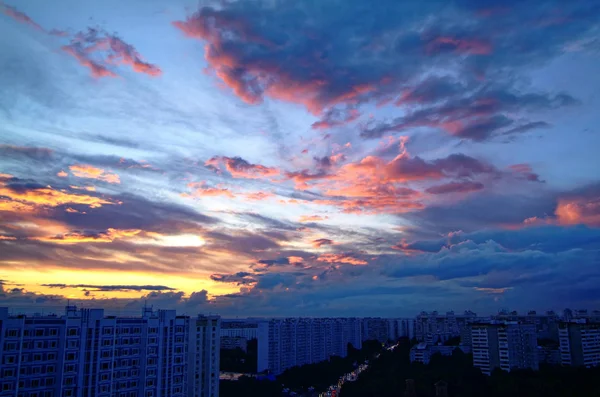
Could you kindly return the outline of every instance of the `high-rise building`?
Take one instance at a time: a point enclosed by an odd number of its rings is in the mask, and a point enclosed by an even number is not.
[[[355,348],[360,349],[362,345],[361,340],[361,320],[354,318],[285,318],[281,319],[270,319],[268,323],[268,362],[267,369],[274,374],[279,374],[291,367],[327,360],[331,356],[345,357],[348,353],[348,343],[352,344]]]
[[[391,339],[389,332],[390,328],[389,324],[391,320],[384,318],[362,318],[362,341],[371,340],[377,340],[381,342],[385,342],[389,339]]]
[[[475,323],[471,325],[473,362],[474,366],[480,368],[483,374],[489,375],[496,367],[506,371],[510,371],[515,368],[527,368],[536,370],[539,368],[538,359],[536,330],[534,324],[521,324],[514,322],[492,322],[488,323]]]
[[[469,323],[477,320],[476,314],[470,311],[466,311],[462,314],[455,314],[452,310],[441,316],[436,310],[432,312],[422,312],[415,318],[415,336],[418,341],[433,344],[440,342],[444,342],[451,338],[461,336],[461,332],[466,328]]]
[[[213,315],[206,316],[201,315],[190,321],[189,343],[188,368],[189,374],[188,397],[219,397],[219,382],[220,332],[221,320],[219,316]]]
[[[388,335],[390,339],[394,341],[400,338],[405,337],[411,339],[414,337],[414,318],[394,318],[392,319],[388,319],[389,327]]]
[[[565,366],[581,366],[590,367],[600,365],[600,323],[591,323],[584,319],[580,319],[569,322],[563,322],[559,324],[559,339],[561,359],[561,364]]]
[[[141,317],[125,317],[105,316],[103,309],[83,309],[79,311],[75,306],[67,306],[65,315],[33,316],[9,316],[7,308],[0,308],[0,396],[36,396],[40,397],[61,396],[74,397],[143,396],[148,397],[173,396],[184,397],[187,393],[187,342],[189,317],[177,316],[175,310],[160,310],[155,312],[145,307]]]

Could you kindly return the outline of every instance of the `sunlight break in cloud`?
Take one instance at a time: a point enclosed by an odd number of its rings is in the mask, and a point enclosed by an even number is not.
[[[104,181],[108,183],[116,184],[120,184],[120,179],[118,175],[107,172],[105,170],[88,165],[84,164],[77,164],[69,167],[69,168],[74,175],[81,178],[94,179]]]

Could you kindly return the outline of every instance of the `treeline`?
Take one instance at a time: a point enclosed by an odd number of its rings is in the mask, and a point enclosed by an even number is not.
[[[406,379],[414,379],[417,397],[435,397],[435,383],[442,380],[448,383],[448,397],[522,397],[565,397],[583,397],[600,396],[600,368],[586,369],[542,366],[540,371],[519,370],[508,373],[497,369],[490,377],[484,375],[472,365],[472,355],[467,355],[457,348],[452,356],[434,355],[428,365],[417,363],[410,364],[409,354],[411,345],[408,340],[401,340],[399,347],[393,352],[384,352],[359,378],[356,382],[347,382],[341,390],[340,397],[395,397],[404,396],[406,385]]]
[[[365,341],[361,350],[354,349],[350,344],[348,348],[348,356],[343,358],[334,356],[329,360],[313,364],[290,368],[277,377],[275,381],[260,380],[249,377],[242,377],[236,381],[220,381],[220,397],[258,396],[262,397],[281,396],[283,388],[287,388],[298,393],[305,393],[311,386],[317,391],[324,391],[329,385],[337,384],[339,377],[350,372],[359,364],[367,359],[371,359],[382,350],[382,344],[376,341]]]

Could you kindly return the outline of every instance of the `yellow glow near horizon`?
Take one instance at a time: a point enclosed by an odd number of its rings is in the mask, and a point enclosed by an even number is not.
[[[147,273],[120,271],[94,270],[35,269],[3,269],[0,274],[0,278],[7,280],[30,292],[55,295],[63,295],[68,298],[79,298],[83,299],[90,298],[137,298],[152,291],[105,291],[91,292],[95,296],[86,297],[84,288],[66,288],[62,289],[44,286],[40,284],[95,285],[160,285],[170,287],[183,292],[187,295],[200,290],[207,290],[211,296],[238,292],[240,288],[230,284],[216,282],[210,279],[209,274],[175,274]],[[6,290],[11,287],[5,286]]]

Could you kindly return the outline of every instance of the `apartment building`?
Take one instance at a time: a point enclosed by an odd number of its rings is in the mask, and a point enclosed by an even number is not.
[[[477,315],[470,311],[466,311],[462,314],[458,315],[451,310],[444,315],[439,314],[436,310],[432,312],[422,312],[416,317],[414,326],[415,330],[415,336],[418,341],[434,344],[440,342],[444,342],[453,337],[459,337],[464,330],[468,328],[468,324],[478,320]]]
[[[591,323],[586,319],[579,319],[568,322],[563,322],[559,324],[559,344],[561,360],[561,364],[565,366],[581,366],[590,367],[600,365],[600,323]]]
[[[291,367],[313,363],[325,360],[334,355],[344,357],[348,354],[348,342],[358,349],[362,348],[361,331],[361,320],[354,318],[284,318],[282,319],[269,319],[268,324],[268,363],[267,368],[274,374],[279,374]]]
[[[361,332],[363,341],[370,340],[377,340],[381,342],[386,342],[390,337],[390,320],[385,318],[362,318],[362,327]]]
[[[195,319],[190,320],[189,325],[189,347],[191,354],[188,355],[188,368],[189,374],[188,397],[219,397],[219,369],[220,347],[220,334],[221,320],[219,316],[213,315],[206,316],[200,315]]]
[[[64,315],[29,316],[21,315],[9,315],[7,308],[0,308],[0,397],[49,397],[113,397],[140,397],[187,396],[189,387],[188,360],[195,355],[195,350],[189,351],[190,329],[190,317],[178,316],[174,310],[154,310],[145,307],[140,317],[127,317],[105,316],[103,309],[78,309],[74,306],[67,306]]]
[[[510,371],[515,368],[527,368],[535,370],[539,369],[536,330],[534,324],[522,324],[514,322],[492,322],[486,323],[475,323],[471,325],[471,335],[473,359],[473,365],[481,369],[482,373],[489,375],[496,367],[506,371]]]

